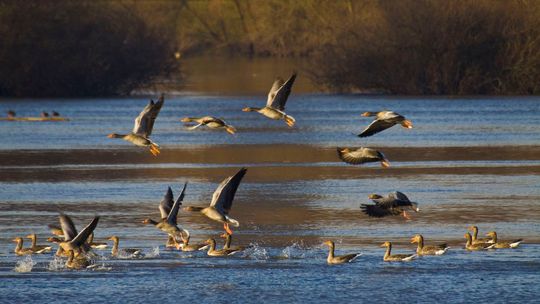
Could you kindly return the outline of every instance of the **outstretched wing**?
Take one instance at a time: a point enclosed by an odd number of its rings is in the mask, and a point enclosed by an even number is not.
[[[376,119],[367,127],[359,134],[356,136],[361,137],[368,137],[387,129],[395,125],[395,122],[391,122],[386,120],[380,120]]]
[[[59,219],[62,231],[63,231],[64,241],[70,241],[77,236],[77,231],[73,222],[70,217],[64,214],[60,214]]]
[[[276,80],[268,96],[267,105],[269,107],[275,108],[281,111],[284,111],[286,103],[291,92],[291,90],[297,75],[295,71],[288,80],[283,84],[276,89],[275,87],[279,84],[280,79]]]
[[[376,203],[376,205],[382,208],[386,209],[390,209],[396,207],[397,200],[392,194],[385,197],[373,199],[371,200]]]
[[[362,204],[360,208],[363,212],[369,216],[374,217],[382,217],[394,215],[399,215],[400,211],[390,208],[384,208],[379,205],[370,205]]]
[[[80,246],[84,244],[88,238],[91,233],[93,232],[97,225],[99,220],[99,216],[97,216],[82,230],[71,242],[72,244],[76,246]]]
[[[392,195],[399,200],[410,202],[410,201],[407,196],[403,193],[399,191],[395,191]]]
[[[167,217],[167,222],[173,225],[177,225],[177,216],[179,209],[182,204],[183,199],[185,195],[185,191],[187,186],[187,182],[186,182],[180,194],[171,209]]]
[[[214,193],[212,199],[210,206],[213,206],[220,211],[226,214],[230,211],[235,194],[240,183],[243,177],[247,171],[247,168],[242,168],[234,175],[225,179],[218,187]]]
[[[356,165],[358,164],[362,164],[368,162],[374,162],[379,160],[379,158],[375,157],[370,154],[366,154],[364,149],[363,148],[359,148],[355,150],[351,150],[351,148],[339,148],[338,146],[337,150],[339,158],[343,161],[347,163]]]
[[[163,219],[168,217],[174,203],[172,190],[169,186],[167,190],[167,191],[162,200],[160,203],[159,208],[161,214],[161,218]]]
[[[155,104],[152,99],[149,104],[146,106],[135,120],[134,127],[132,133],[143,136],[147,138],[151,135],[155,120],[157,117],[164,102],[164,97],[162,94],[158,100]]]

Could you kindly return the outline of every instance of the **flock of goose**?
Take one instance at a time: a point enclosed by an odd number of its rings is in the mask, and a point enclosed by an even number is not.
[[[223,224],[224,233],[220,235],[225,241],[222,249],[217,249],[215,239],[211,238],[202,243],[190,244],[190,232],[178,225],[177,218],[187,187],[186,182],[175,201],[172,189],[168,188],[159,206],[160,217],[158,221],[146,217],[141,223],[154,226],[168,236],[165,246],[182,251],[206,250],[208,256],[227,256],[246,249],[240,246],[231,246],[233,232],[230,226],[239,227],[241,223],[229,216],[236,191],[248,169],[242,168],[235,174],[223,180],[213,194],[208,206],[187,206],[182,209],[191,212],[197,212],[211,220]],[[59,245],[55,255],[67,257],[66,266],[72,269],[80,269],[88,267],[94,254],[92,249],[107,249],[108,243],[94,243],[93,234],[100,219],[98,215],[79,232],[69,216],[62,213],[59,217],[60,226],[50,225],[51,231],[57,236],[48,238],[48,241]],[[150,138],[155,121],[164,103],[164,98],[162,94],[155,103],[152,99],[137,117],[132,131],[127,134],[110,133],[108,138],[121,138],[137,146],[148,148],[153,156],[159,156],[161,147]],[[290,127],[294,126],[296,120],[285,112],[285,106],[297,75],[294,72],[286,82],[279,77],[274,83],[268,95],[266,106],[261,108],[249,107],[244,108],[243,112],[257,112],[270,119],[282,120]],[[375,193],[368,196],[374,204],[362,204],[360,208],[367,216],[380,217],[401,215],[409,219],[406,210],[419,211],[418,204],[412,201],[403,193],[397,191],[384,196]],[[357,136],[368,137],[398,124],[408,129],[412,128],[412,122],[396,112],[388,111],[366,112],[361,116],[376,118]],[[384,242],[380,247],[387,247],[383,261],[409,261],[419,256],[430,255],[443,255],[449,248],[446,244],[434,245],[425,245],[423,236],[418,234],[412,237],[411,242],[417,244],[416,252],[412,254],[391,254],[392,242]],[[391,165],[382,152],[369,148],[337,148],[338,157],[345,162],[354,165],[372,162],[379,162],[383,168]],[[478,239],[478,227],[471,226],[472,236],[468,231],[465,235],[466,241],[465,248],[472,251],[507,248],[516,248],[523,240],[508,241],[500,241],[494,231],[488,232],[489,239]],[[190,130],[203,126],[214,129],[223,129],[232,135],[238,130],[222,119],[210,116],[202,117],[185,117],[181,121],[187,123],[197,123]],[[52,252],[52,246],[36,244],[36,234],[31,234],[32,247],[23,248],[23,239],[19,237],[13,240],[17,243],[15,250],[16,255],[39,254]],[[360,254],[335,255],[335,243],[329,240],[322,243],[330,248],[327,259],[327,264],[339,264],[354,261]],[[121,254],[136,258],[142,255],[141,250],[136,248],[119,248],[119,236],[112,236],[107,239],[113,242],[111,256],[116,257]]]

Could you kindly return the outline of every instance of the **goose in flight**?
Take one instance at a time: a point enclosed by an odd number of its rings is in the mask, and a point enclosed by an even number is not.
[[[372,194],[368,196],[376,205],[372,205],[362,204],[360,208],[361,208],[363,212],[372,217],[383,217],[391,215],[393,216],[397,215],[402,214],[405,218],[410,219],[405,210],[406,209],[411,209],[416,212],[420,211],[416,202],[411,202],[407,196],[401,192],[397,191],[389,194],[385,197],[377,194]]]
[[[213,220],[224,224],[224,230],[229,234],[233,233],[228,224],[238,227],[240,223],[238,221],[229,217],[229,213],[234,199],[235,194],[242,179],[247,171],[247,168],[241,168],[236,174],[225,179],[222,182],[214,192],[210,205],[207,207],[197,207],[191,206],[184,208],[187,211],[196,211],[200,212],[209,218]]]
[[[164,102],[163,93],[155,104],[152,99],[150,102],[142,111],[135,120],[133,131],[128,134],[122,134],[112,133],[107,136],[110,138],[121,138],[138,146],[145,147],[149,147],[152,155],[157,156],[160,152],[159,145],[153,142],[149,137],[152,132],[155,120],[157,117]]]
[[[377,118],[357,136],[362,137],[368,137],[387,129],[397,124],[401,124],[405,128],[410,129],[413,127],[411,121],[406,119],[405,117],[395,112],[391,111],[383,111],[379,112],[366,112],[361,115],[365,117],[370,117],[374,116]]]
[[[372,162],[380,162],[382,167],[385,168],[391,166],[388,160],[383,153],[373,149],[369,148],[359,147],[361,148],[339,148],[338,146],[337,151],[338,155],[341,160],[347,163],[355,165],[367,163]]]
[[[257,112],[271,119],[278,120],[284,120],[289,127],[293,127],[295,123],[295,119],[291,116],[285,113],[285,105],[289,96],[297,74],[294,72],[288,80],[284,83],[282,78],[278,77],[275,81],[268,95],[266,107],[260,108],[250,107],[246,107],[242,110],[245,112]]]
[[[173,194],[171,188],[169,187],[163,199],[160,203],[159,208],[161,216],[161,221],[155,221],[149,218],[144,219],[142,223],[145,224],[151,224],[155,226],[155,227],[173,237],[178,245],[177,238],[178,236],[183,240],[189,237],[189,232],[186,230],[178,227],[177,220],[177,215],[185,195],[185,191],[187,186],[187,181],[176,201],[173,201]]]
[[[235,134],[236,130],[233,126],[228,124],[222,119],[211,116],[205,116],[200,118],[194,117],[186,117],[180,120],[185,123],[196,122],[197,124],[188,128],[188,130],[193,130],[203,125],[209,128],[214,129],[224,128],[229,134]]]
[[[91,233],[93,232],[97,225],[99,220],[99,216],[94,217],[92,221],[78,233],[74,224],[70,217],[64,214],[60,214],[59,218],[61,227],[63,232],[64,239],[63,241],[55,237],[47,239],[52,242],[58,243],[59,247],[57,255],[66,254],[71,250],[74,251],[75,257],[88,252],[91,250],[90,246],[86,242]]]

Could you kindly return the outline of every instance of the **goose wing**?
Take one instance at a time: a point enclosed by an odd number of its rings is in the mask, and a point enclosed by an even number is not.
[[[177,225],[177,216],[179,209],[182,204],[183,199],[185,195],[185,191],[187,186],[187,182],[186,181],[180,195],[178,196],[167,217],[167,221],[168,223],[173,225]]]
[[[80,246],[84,244],[90,235],[93,232],[97,225],[99,220],[99,216],[96,216],[86,227],[81,230],[73,240],[71,240],[71,243],[76,246]]]
[[[293,73],[289,79],[284,83],[282,79],[278,78],[274,83],[268,95],[267,107],[271,107],[279,110],[284,111],[287,100],[289,96],[297,74]]]
[[[155,104],[152,99],[147,106],[143,109],[139,115],[135,120],[134,127],[132,133],[143,136],[147,138],[151,135],[155,120],[157,117],[164,102],[164,97],[162,94],[158,100]]]
[[[404,201],[410,202],[409,198],[403,193],[399,191],[396,191],[390,194],[393,195],[396,199]]]
[[[236,174],[225,179],[218,187],[214,193],[212,199],[210,206],[216,207],[216,209],[224,214],[228,214],[231,208],[234,197],[240,183],[243,177],[247,171],[247,168],[241,168]]]
[[[62,231],[63,231],[64,241],[70,241],[77,236],[77,231],[75,226],[73,222],[69,216],[64,214],[60,214],[59,219]]]
[[[362,204],[360,208],[363,212],[369,216],[374,217],[383,217],[393,215],[398,215],[401,213],[400,212],[392,208],[386,208],[382,206],[375,204],[377,205],[370,205]]]
[[[386,120],[382,120],[376,119],[367,127],[359,134],[356,136],[361,137],[368,137],[387,129],[395,125],[397,123],[390,121]]]
[[[350,148],[337,148],[338,155],[341,160],[347,163],[352,164],[362,164],[368,162],[378,161],[381,158],[366,152],[364,148],[359,148],[355,150],[351,150]]]
[[[162,200],[160,203],[159,208],[161,214],[161,218],[163,219],[168,217],[172,208],[174,203],[172,190],[169,186],[167,190],[167,191]]]

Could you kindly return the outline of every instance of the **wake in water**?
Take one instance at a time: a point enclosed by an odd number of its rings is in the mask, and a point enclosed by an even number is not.
[[[13,270],[16,272],[22,273],[31,272],[32,268],[38,263],[34,261],[33,261],[30,255],[28,255],[22,260],[18,261],[16,265]]]

